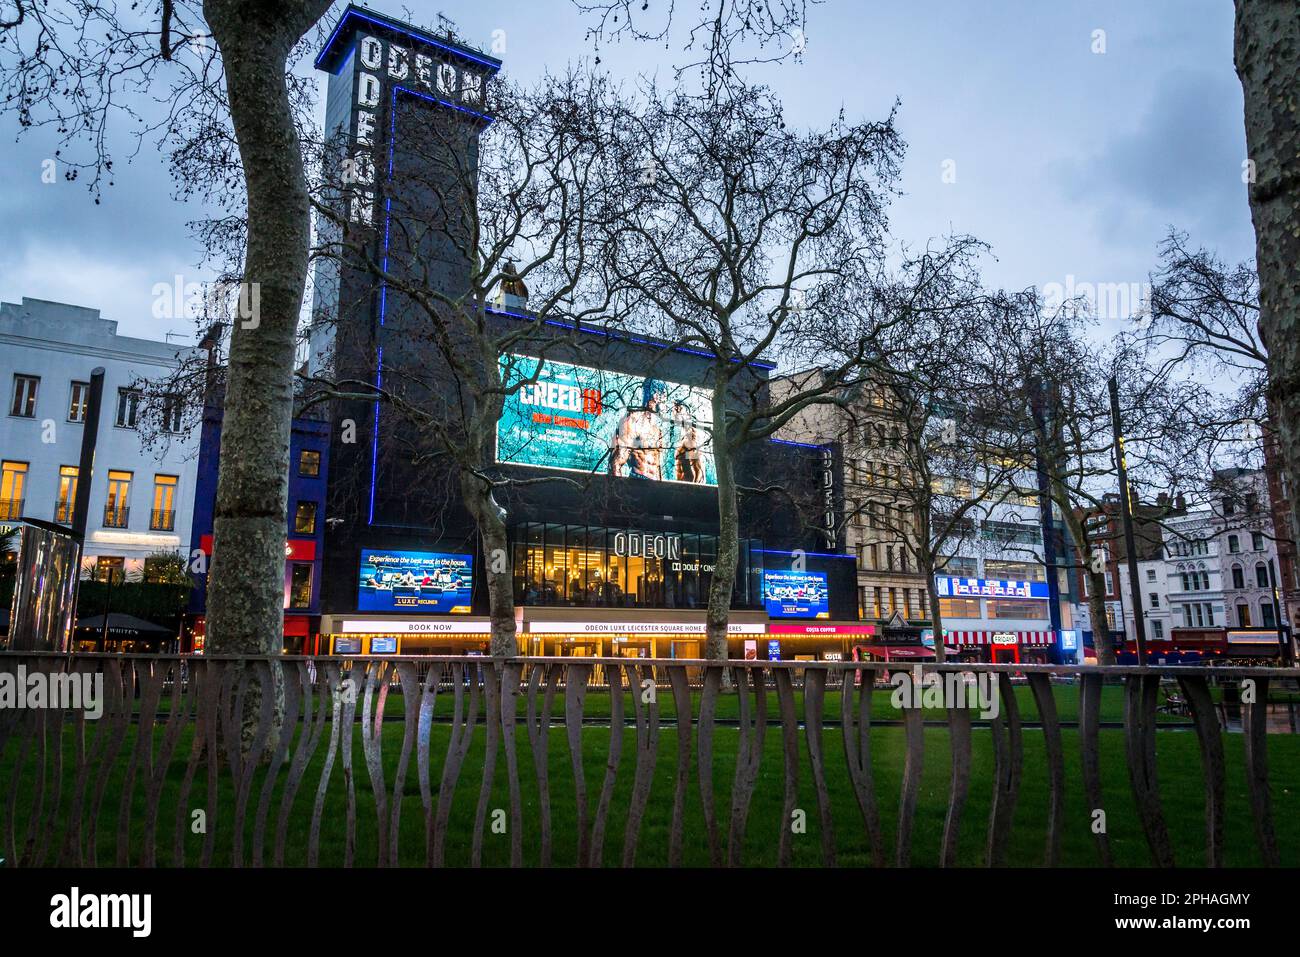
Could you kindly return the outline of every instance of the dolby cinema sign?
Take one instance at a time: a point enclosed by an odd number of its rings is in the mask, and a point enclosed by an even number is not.
[[[343,158],[341,180],[350,187],[348,219],[367,226],[375,222],[377,178],[387,166],[381,160],[388,147],[386,131],[393,129],[388,110],[396,95],[404,93],[424,98],[432,103],[481,117],[487,79],[498,70],[499,61],[478,57],[451,41],[444,41],[396,22],[372,17],[350,8],[315,63],[335,74],[349,65],[353,74],[349,154]],[[350,49],[354,38],[355,64],[350,63]]]

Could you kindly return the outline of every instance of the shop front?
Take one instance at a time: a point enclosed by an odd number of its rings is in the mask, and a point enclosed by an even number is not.
[[[783,660],[806,660],[835,661],[858,660],[854,653],[855,647],[871,644],[877,630],[874,625],[860,622],[819,622],[804,623],[772,622],[767,626],[766,658],[777,656]]]
[[[491,621],[485,617],[411,618],[373,615],[328,615],[322,617],[319,653],[369,655],[394,654],[443,655],[486,654],[490,651]]]
[[[956,648],[958,660],[974,662],[1047,664],[1050,660],[1051,649],[1054,643],[1054,634],[1050,631],[964,630],[947,632],[946,644]]]
[[[522,627],[519,641],[521,652],[529,655],[562,657],[577,656],[689,659],[704,659],[706,630],[705,612],[667,609],[633,609],[525,607],[519,610]],[[758,641],[766,634],[765,616],[760,612],[732,611],[729,627],[729,656],[743,657],[747,643]]]

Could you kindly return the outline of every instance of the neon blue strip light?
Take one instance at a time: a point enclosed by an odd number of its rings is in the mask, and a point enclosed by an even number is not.
[[[775,438],[769,438],[769,441],[773,443],[808,448],[823,450],[830,449],[831,445],[807,443],[790,440],[779,439]]]
[[[316,68],[321,68],[321,63],[350,19],[355,18],[372,24],[383,29],[402,34],[422,43],[442,49],[458,57],[472,61],[486,67],[494,74],[500,70],[500,62],[479,57],[459,47],[451,46],[423,32],[410,27],[400,25],[393,21],[381,20],[350,7],[341,19],[323,49],[314,62]]]
[[[802,551],[803,556],[855,560],[856,556],[850,555]],[[793,551],[778,550],[772,549],[759,549],[758,551],[763,554],[768,554],[793,555]]]
[[[626,333],[613,332],[596,328],[583,328],[584,333],[603,336],[636,344],[648,345],[663,348],[667,343]],[[538,317],[524,313],[503,309],[488,305],[484,308],[488,313],[534,322]],[[677,346],[669,346],[671,351],[700,356],[712,359],[716,358],[715,354],[699,350]],[[573,323],[560,320],[543,320],[544,324],[570,329],[575,328]],[[753,360],[749,364],[755,367],[769,370],[777,368],[774,364]],[[733,358],[732,362],[739,362]]]
[[[492,117],[487,115],[458,105],[449,101],[402,86],[395,86],[394,91],[394,104],[397,92],[404,92],[422,99],[466,113],[483,120],[487,123],[492,123]]]

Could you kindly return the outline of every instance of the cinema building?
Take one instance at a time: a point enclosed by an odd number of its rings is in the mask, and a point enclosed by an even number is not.
[[[485,555],[461,493],[461,468],[448,462],[446,436],[457,434],[462,408],[480,399],[448,372],[447,343],[432,342],[416,304],[377,282],[365,263],[384,261],[390,273],[439,286],[451,296],[464,289],[468,256],[455,237],[432,230],[443,210],[429,168],[474,169],[481,136],[492,120],[482,112],[500,62],[446,34],[434,35],[364,9],[348,7],[315,63],[327,76],[326,129],[364,181],[334,198],[347,230],[324,223],[322,241],[358,244],[355,254],[317,261],[308,367],[322,376],[369,383],[429,416],[418,422],[400,406],[359,397],[331,401],[324,533],[320,545],[319,627],[311,646],[338,654],[485,652],[489,642],[486,566],[506,557],[512,577],[520,650],[534,654],[699,657],[703,650],[707,596],[717,562],[718,518],[716,469],[708,438],[712,417],[711,367],[705,354],[612,329],[536,321],[523,281],[505,281],[483,316],[494,332],[527,331],[501,360],[501,375],[513,385],[496,428],[492,493],[506,524],[509,556]],[[732,655],[755,657],[842,657],[861,632],[852,570],[834,516],[840,496],[833,448],[772,441],[751,445],[735,463],[741,485],[774,489],[742,499],[740,521],[741,549],[731,617]],[[764,389],[772,367],[756,363],[744,368],[737,390]],[[421,152],[421,136],[437,130],[441,155]]]

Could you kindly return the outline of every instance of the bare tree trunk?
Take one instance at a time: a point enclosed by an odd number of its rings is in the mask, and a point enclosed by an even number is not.
[[[1291,488],[1300,488],[1300,315],[1300,166],[1300,114],[1295,103],[1300,80],[1300,6],[1293,0],[1236,0],[1235,63],[1243,88],[1248,156],[1254,176],[1248,191],[1256,235],[1260,301],[1259,333],[1268,351],[1269,392],[1276,410],[1276,426],[1285,470]]]
[[[1117,661],[1109,628],[1105,597],[1106,591],[1105,572],[1093,572],[1090,568],[1087,573],[1089,580],[1089,604],[1093,638],[1098,664],[1103,665],[1115,665]]]
[[[932,624],[935,646],[935,657],[937,663],[943,663],[946,659],[946,651],[943,634],[943,621],[933,562],[930,562],[927,571],[927,591],[929,598]]]
[[[207,590],[208,648],[216,654],[265,654],[279,652],[282,643],[288,459],[292,413],[295,340],[308,264],[309,201],[300,146],[285,82],[286,61],[293,46],[329,6],[323,2],[252,2],[248,0],[206,0],[204,13],[222,54],[230,110],[247,187],[247,241],[244,278],[247,306],[233,324],[215,509],[213,559]]]
[[[714,455],[718,484],[719,533],[716,565],[709,588],[706,628],[706,644],[705,657],[715,661],[728,658],[728,626],[738,561],[739,519],[734,467],[733,451],[727,444],[725,438],[714,433]],[[714,428],[720,430],[725,428],[725,387],[714,390]]]
[[[461,481],[463,498],[479,529],[485,566],[491,624],[490,653],[495,657],[515,657],[518,653],[513,595],[513,582],[509,559],[507,532],[503,511],[493,496],[491,486],[480,477],[468,471],[463,471]]]

